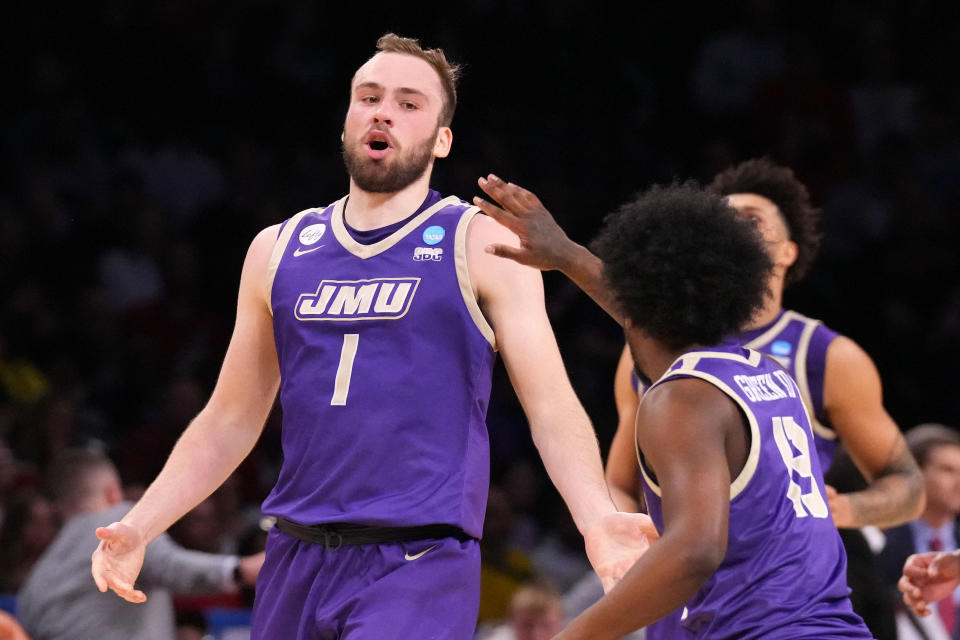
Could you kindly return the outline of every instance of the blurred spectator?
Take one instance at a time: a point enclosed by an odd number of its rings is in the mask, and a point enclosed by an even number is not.
[[[916,426],[906,433],[907,442],[923,473],[926,491],[926,508],[918,519],[886,531],[886,543],[880,555],[892,598],[898,603],[897,624],[900,638],[926,638],[930,640],[951,640],[960,629],[960,605],[960,589],[934,605],[936,615],[919,618],[903,606],[896,587],[906,561],[911,554],[943,551],[950,552],[960,548],[960,433],[944,425],[928,423]]]
[[[28,490],[16,493],[7,505],[0,533],[0,593],[16,593],[38,560],[56,535],[58,524],[53,504],[37,490]]]
[[[529,582],[519,587],[510,600],[507,622],[479,634],[476,640],[549,640],[562,630],[565,623],[563,600],[553,587],[547,582]]]
[[[137,604],[99,593],[90,575],[90,555],[98,543],[93,531],[120,518],[132,505],[124,502],[119,476],[109,459],[97,452],[77,449],[64,452],[51,467],[50,487],[65,521],[62,530],[34,567],[18,595],[18,615],[30,635],[47,640],[130,640],[174,640],[175,630],[171,592],[235,592],[240,586],[253,584],[263,561],[263,554],[244,557],[217,555],[185,550],[164,534],[148,546],[138,587],[148,595],[145,602]]]

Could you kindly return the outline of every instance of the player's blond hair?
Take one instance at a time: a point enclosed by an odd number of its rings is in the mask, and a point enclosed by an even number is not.
[[[415,56],[425,61],[433,67],[438,74],[444,94],[444,101],[438,121],[440,126],[450,126],[455,110],[457,102],[456,84],[461,67],[448,61],[443,50],[438,48],[424,50],[417,39],[402,37],[392,33],[388,33],[377,39],[377,52],[390,53],[398,53]]]

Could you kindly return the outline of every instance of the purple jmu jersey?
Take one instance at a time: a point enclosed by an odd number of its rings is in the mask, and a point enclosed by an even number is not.
[[[853,612],[846,582],[846,555],[828,509],[820,464],[815,452],[807,411],[794,380],[775,363],[756,351],[729,344],[683,355],[649,390],[679,378],[697,377],[715,386],[737,404],[749,426],[750,446],[745,466],[731,484],[728,544],[723,563],[711,577],[687,602],[674,638],[749,639],[810,639],[873,638],[861,619]],[[640,457],[648,512],[659,530],[664,527],[660,488]]]
[[[344,226],[345,198],[326,208],[302,211],[284,224],[271,259],[273,324],[281,375],[283,464],[275,487],[262,505],[264,512],[310,525],[339,521],[374,526],[410,526],[441,523],[456,525],[474,537],[481,534],[489,477],[489,448],[485,421],[495,355],[493,331],[481,315],[466,271],[466,226],[478,210],[451,196],[428,207],[396,231],[372,245],[359,244]]]

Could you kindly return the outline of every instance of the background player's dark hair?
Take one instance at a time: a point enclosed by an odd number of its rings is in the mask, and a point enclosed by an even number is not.
[[[604,263],[604,275],[623,311],[632,323],[672,348],[682,348],[694,344],[710,345],[739,330],[763,303],[768,291],[765,285],[773,266],[752,223],[743,219],[717,194],[703,190],[694,181],[668,187],[654,186],[606,217],[603,227],[591,247]]]
[[[724,196],[739,193],[751,193],[765,197],[777,206],[786,225],[791,239],[798,247],[797,259],[786,272],[785,285],[790,285],[802,279],[809,270],[818,252],[822,235],[819,228],[821,211],[812,205],[808,190],[795,176],[791,169],[774,163],[771,159],[765,157],[748,160],[718,173],[707,188]]]
[[[925,423],[911,428],[905,435],[907,446],[917,462],[918,466],[922,469],[928,462],[930,454],[935,448],[942,446],[953,446],[960,447],[960,433],[946,425],[935,423]]]

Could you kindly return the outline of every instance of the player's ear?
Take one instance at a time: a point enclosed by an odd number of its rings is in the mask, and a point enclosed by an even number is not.
[[[438,129],[433,152],[434,157],[439,158],[444,158],[449,155],[452,145],[453,136],[450,127],[439,127]]]
[[[799,251],[798,246],[794,241],[785,241],[780,249],[781,253],[781,262],[788,268],[794,264],[797,260]]]

